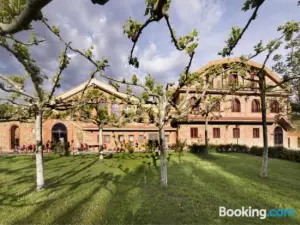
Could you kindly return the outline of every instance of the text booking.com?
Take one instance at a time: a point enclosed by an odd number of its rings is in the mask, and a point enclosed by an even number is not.
[[[220,207],[219,208],[219,216],[222,217],[257,217],[261,219],[265,219],[268,217],[277,217],[275,218],[282,217],[294,217],[296,212],[295,213],[295,209],[268,209],[270,210],[264,209],[256,209],[251,207],[243,207],[239,209],[227,209],[226,207],[222,206]]]

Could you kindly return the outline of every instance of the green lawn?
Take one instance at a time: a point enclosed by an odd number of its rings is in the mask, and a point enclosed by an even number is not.
[[[203,159],[189,153],[185,153],[180,160],[176,154],[172,154],[169,166],[169,185],[167,189],[159,187],[159,169],[146,164],[152,160],[141,153],[132,156],[125,154],[121,154],[102,163],[98,161],[97,156],[46,157],[45,168],[45,174],[47,185],[47,189],[39,192],[34,191],[35,185],[35,162],[33,156],[10,156],[0,158],[0,224],[192,224],[300,224],[300,164],[275,159],[271,159],[269,165],[269,177],[263,180],[258,176],[261,164],[261,158],[249,155],[236,153],[224,154],[213,153],[209,159]],[[256,218],[218,217],[218,206],[225,206],[229,208],[239,208],[243,206],[255,208],[296,208],[296,218],[269,218],[262,220]]]

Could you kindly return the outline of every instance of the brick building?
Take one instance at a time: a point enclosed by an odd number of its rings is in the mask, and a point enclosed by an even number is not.
[[[226,93],[225,101],[220,102],[219,109],[219,119],[213,119],[208,122],[208,135],[210,144],[244,144],[250,146],[263,146],[263,140],[260,107],[259,88],[254,84],[243,79],[237,74],[228,74],[228,76],[219,76],[209,81],[211,86],[207,94],[214,96],[219,96],[228,90],[229,83],[233,81],[238,83],[243,82],[245,88],[232,93]],[[288,97],[292,94],[279,86],[267,93],[266,97],[267,105],[267,113],[268,135],[269,146],[281,145],[288,148],[295,149],[300,149],[300,134],[294,130],[292,125],[288,120],[286,115],[289,107]],[[56,141],[62,138],[66,141],[73,140],[75,144],[86,143],[90,146],[90,150],[97,149],[92,147],[98,145],[98,127],[94,124],[68,120],[63,120],[47,119],[43,125],[43,141]],[[104,126],[103,138],[106,149],[114,150],[122,140],[138,143],[139,147],[143,148],[143,143],[149,139],[154,139],[158,137],[158,130],[153,124],[132,123],[120,128]],[[177,140],[186,141],[187,144],[198,143],[204,144],[204,117],[191,113],[187,121],[177,121],[173,124],[166,127],[166,140],[169,145],[174,144]],[[34,124],[29,123],[9,122],[0,123],[0,146],[3,151],[11,151],[18,145],[20,146],[34,143]],[[113,87],[97,80],[93,79],[89,87],[101,89],[107,96],[112,95],[116,98],[120,99],[119,104],[108,104],[109,113],[123,110],[127,106],[121,102],[124,94],[116,91]],[[56,98],[68,99],[80,94],[86,84],[86,82],[61,94]],[[273,72],[266,67],[267,78],[266,81],[269,84],[279,84],[280,78]],[[235,58],[228,60],[219,60],[210,62],[199,70],[201,71],[213,65],[223,65],[225,68],[227,63],[239,61]],[[261,68],[260,64],[253,62],[248,62],[247,65],[254,69]],[[178,98],[178,102],[185,93],[186,89],[182,88]],[[191,89],[189,94],[191,99],[196,94],[196,90]],[[173,88],[170,84],[166,88]],[[247,76],[252,77],[251,72]]]

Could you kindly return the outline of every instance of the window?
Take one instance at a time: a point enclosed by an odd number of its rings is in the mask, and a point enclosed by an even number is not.
[[[125,106],[124,109],[124,110],[126,113],[130,112],[130,107],[129,106]]]
[[[149,140],[158,140],[158,134],[154,133],[150,134],[149,135]]]
[[[210,79],[209,75],[206,75],[206,85],[207,83],[209,88],[213,88],[213,79]]]
[[[298,137],[297,140],[297,145],[299,149],[300,147],[300,137]]]
[[[279,103],[275,100],[273,101],[272,101],[270,106],[271,112],[272,113],[278,113],[279,111]]]
[[[220,110],[220,101],[218,101],[214,103],[213,111],[215,112],[219,112]]]
[[[108,144],[109,142],[110,144],[110,135],[104,135],[104,143]]]
[[[131,110],[129,106],[125,106],[123,109],[123,113],[125,118],[127,118],[131,115],[129,115]]]
[[[118,119],[120,116],[120,109],[118,104],[112,104],[112,114],[114,114]]]
[[[238,128],[233,128],[233,138],[240,138],[240,129]]]
[[[253,128],[253,138],[259,138],[260,136],[259,128]]]
[[[261,112],[260,106],[260,102],[256,99],[255,98],[252,102],[252,112]]]
[[[240,101],[238,99],[234,99],[233,101],[232,99],[232,112],[241,112],[241,110]]]
[[[138,137],[138,141],[139,143],[143,143],[144,141],[144,135],[139,135]]]
[[[257,87],[257,83],[253,81],[250,81],[250,87],[251,89],[255,89]],[[255,80],[255,74],[250,74],[250,78],[251,80]]]
[[[283,131],[281,127],[276,127],[274,131],[274,145],[282,145],[283,143]]]
[[[168,144],[169,140],[169,135],[165,135],[165,142],[167,142]]]
[[[191,128],[190,131],[190,137],[193,138],[198,138],[198,128]]]
[[[133,135],[129,135],[129,141],[132,142],[134,141],[134,136]]]
[[[190,98],[189,102],[191,106],[194,106],[196,103],[196,99],[197,101],[196,97],[191,97],[193,98]],[[199,108],[197,105],[196,107],[192,107],[193,112],[194,111],[199,110]]]
[[[229,74],[229,85],[233,86],[237,86],[238,84],[238,75],[236,74]]]
[[[220,138],[220,128],[213,128],[213,138]]]
[[[101,98],[99,102],[99,105],[100,109],[104,109],[105,107],[105,99],[103,98]]]
[[[119,135],[119,141],[122,142],[124,141],[124,135]]]
[[[288,148],[290,148],[290,138],[288,138]]]

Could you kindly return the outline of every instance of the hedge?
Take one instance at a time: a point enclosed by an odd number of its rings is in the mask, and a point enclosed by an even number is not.
[[[258,156],[262,156],[263,154],[263,147],[253,146],[249,148],[249,147],[245,145],[229,144],[227,145],[209,145],[210,150],[214,149],[218,152],[223,153],[228,153],[232,152],[245,153]],[[284,148],[284,147],[279,146],[277,147],[269,147],[268,150],[268,155],[270,158],[274,158],[292,161],[295,162],[300,162],[300,151],[298,150],[292,150]],[[200,153],[204,152],[205,146],[206,145],[202,145],[194,144],[188,147],[192,153]]]

